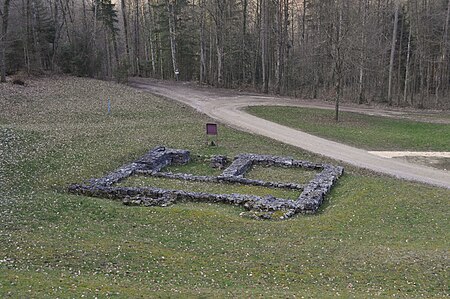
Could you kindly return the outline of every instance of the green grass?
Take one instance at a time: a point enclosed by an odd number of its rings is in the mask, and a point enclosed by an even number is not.
[[[421,164],[426,166],[430,166],[439,169],[446,170],[450,171],[450,158],[434,157],[417,157],[413,156],[409,157],[407,156],[405,157],[400,157],[395,159],[397,159],[404,160],[412,163]]]
[[[142,155],[149,149],[160,144],[177,148],[185,148],[202,155],[224,154],[231,156],[244,152],[287,156],[319,162],[324,159],[268,139],[240,132],[221,125],[219,147],[204,146],[204,123],[211,120],[182,105],[111,83],[78,78],[33,80],[28,87],[0,84],[1,179],[0,188],[0,297],[26,298],[113,297],[289,297],[400,297],[429,297],[441,298],[449,295],[448,219],[450,191],[376,175],[347,166],[346,173],[340,180],[317,215],[299,215],[287,221],[259,221],[240,216],[243,208],[219,204],[183,203],[164,208],[128,207],[111,200],[71,195],[66,192],[67,185],[89,178],[101,176]],[[112,115],[106,116],[106,101],[109,96],[112,101]]]
[[[254,195],[263,197],[269,195],[280,198],[295,200],[299,197],[301,191],[297,190],[294,191],[286,189],[276,188],[270,188],[259,186],[255,186],[239,184],[213,183],[193,181],[188,181],[155,177],[133,176],[118,184],[121,186],[142,187],[154,187],[168,189],[183,190],[193,192],[201,192],[217,194],[230,194],[234,193],[241,194]]]
[[[328,139],[370,150],[401,150],[424,151],[448,151],[450,148],[450,125],[446,124],[436,124],[397,119],[346,112],[340,112],[340,120],[337,124],[334,120],[334,111],[323,109],[302,108],[292,107],[268,107],[256,106],[247,108],[247,111],[252,114],[271,121],[307,132]]]
[[[191,153],[191,160],[189,163],[182,165],[170,165],[162,169],[163,172],[181,173],[185,173],[202,176],[216,176],[220,175],[223,171],[223,169],[213,168],[210,165],[210,161],[199,157],[195,157],[195,155]]]
[[[267,181],[272,181],[285,183],[289,183],[306,184],[317,175],[321,171],[310,170],[298,168],[277,167],[271,166],[270,167],[259,165],[254,165],[251,169],[245,176],[246,178]]]

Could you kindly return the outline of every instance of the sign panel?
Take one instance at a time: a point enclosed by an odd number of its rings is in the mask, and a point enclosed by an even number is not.
[[[209,135],[216,135],[218,134],[217,125],[218,124],[212,123],[207,123],[206,126],[206,134]]]

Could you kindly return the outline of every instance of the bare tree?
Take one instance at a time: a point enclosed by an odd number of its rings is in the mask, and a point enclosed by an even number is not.
[[[247,78],[247,63],[246,59],[247,47],[247,24],[248,4],[248,0],[243,0],[242,17],[242,31],[241,52],[241,56],[242,78],[242,83],[246,84]]]
[[[206,56],[205,25],[205,21],[206,2],[205,0],[201,0],[200,5],[200,72],[200,83],[205,83],[207,78],[206,71],[207,70],[206,65]]]
[[[412,33],[411,22],[410,22],[408,38],[407,53],[406,65],[405,70],[404,90],[403,91],[403,102],[406,103],[407,101],[407,94],[410,74],[410,67],[411,47],[411,39]]]
[[[130,54],[128,38],[129,35],[128,30],[127,10],[126,5],[126,0],[121,0],[121,5],[123,24],[124,30],[124,34],[125,48],[127,61],[129,64],[130,60]]]
[[[399,13],[399,0],[393,0],[395,1],[394,14],[394,25],[393,27],[392,38],[390,56],[389,68],[388,83],[388,91],[387,100],[390,106],[392,103],[392,82],[394,62],[395,52],[397,40],[398,17]]]
[[[269,36],[269,0],[261,0],[261,35],[260,39],[261,45],[261,58],[262,72],[263,92],[268,94],[269,86],[269,69],[268,71],[269,65],[269,40],[268,42]]]
[[[223,77],[224,55],[224,35],[223,33],[225,29],[223,28],[225,24],[224,20],[226,0],[216,0],[216,12],[214,17],[216,28],[216,41],[217,63],[217,85],[221,87],[223,84]]]
[[[139,0],[135,0],[135,9],[134,14],[135,12],[134,21],[134,61],[135,69],[136,73],[135,74],[139,76],[140,74],[140,27],[141,29],[140,22],[140,2]]]
[[[156,63],[155,65],[156,57],[155,51],[154,32],[154,15],[151,3],[151,1],[149,0],[147,2],[147,9],[148,9],[147,13],[148,17],[147,19],[146,26],[148,30],[148,35],[147,39],[150,46],[150,57],[152,69],[152,75],[156,75]],[[145,17],[144,20],[146,20]]]
[[[443,35],[441,45],[441,50],[438,61],[438,65],[436,73],[436,81],[435,96],[436,100],[435,100],[437,107],[439,104],[439,100],[440,90],[444,77],[444,73],[445,65],[449,63],[447,62],[448,40],[448,30],[450,18],[450,0],[448,0],[446,15],[443,28]]]
[[[194,79],[219,86],[238,87],[252,82],[254,88],[266,92],[334,99],[336,103],[336,118],[339,118],[339,105],[342,100],[371,103],[376,101],[425,107],[449,106],[450,86],[449,44],[450,0],[314,0],[196,0],[192,1],[164,0],[115,0],[121,8],[120,24],[114,16],[115,26],[105,25],[100,7],[115,6],[108,0],[18,0],[14,6],[11,0],[0,0],[0,80],[5,81],[5,72],[24,69],[30,72],[46,69],[59,69],[77,74],[103,77],[114,73],[114,66],[119,65],[120,56],[132,67],[132,72],[138,75],[189,80]],[[178,78],[179,69],[183,69],[183,76]]]
[[[275,76],[276,78],[275,91],[278,95],[281,91],[284,79],[285,65],[287,50],[288,36],[288,30],[287,26],[288,22],[288,18],[289,0],[278,0],[276,7],[276,26],[277,46],[276,61]]]
[[[175,16],[174,5],[171,0],[166,0],[166,7],[168,12],[169,34],[172,62],[173,70],[175,78],[177,81],[179,78],[179,73],[177,59],[177,55],[176,34],[176,29],[175,22],[176,18]]]
[[[9,13],[10,4],[10,0],[4,0],[3,7],[4,8],[0,8],[1,29],[0,34],[0,74],[0,82],[6,82],[6,63],[5,61],[6,43],[8,29]]]
[[[339,107],[342,94],[342,88],[343,66],[343,53],[342,49],[343,31],[343,3],[341,3],[341,0],[336,0],[337,18],[333,35],[334,42],[333,43],[334,68],[335,84],[335,121],[339,121]]]

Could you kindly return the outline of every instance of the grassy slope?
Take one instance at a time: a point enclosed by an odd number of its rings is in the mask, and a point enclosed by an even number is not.
[[[251,220],[240,216],[241,208],[215,204],[184,203],[165,208],[127,207],[113,201],[69,195],[63,191],[68,184],[99,176],[137,157],[158,144],[189,149],[200,154],[234,154],[245,152],[285,155],[316,161],[320,158],[268,139],[236,131],[222,126],[220,148],[204,147],[203,125],[209,119],[179,104],[159,99],[116,84],[77,78],[45,80],[25,88],[0,85],[1,165],[0,204],[0,297],[74,297],[99,295],[184,297],[200,294],[211,296],[249,297],[259,295],[285,297],[296,295],[323,297],[336,295],[366,297],[390,295],[440,297],[448,295],[448,223],[450,191],[372,175],[349,167],[319,214],[312,216],[301,215],[290,220],[280,222]],[[107,96],[112,98],[113,115],[105,116]]]
[[[345,112],[340,112],[340,123],[334,121],[334,110],[287,107],[265,107],[259,106],[248,108],[247,111],[252,114],[287,126],[300,129],[306,132],[332,140],[341,142],[361,148],[372,150],[406,150],[429,151],[448,151],[450,148],[450,125],[426,123],[364,115],[355,113]]]

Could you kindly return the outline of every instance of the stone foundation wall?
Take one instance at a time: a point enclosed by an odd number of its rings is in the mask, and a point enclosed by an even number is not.
[[[189,151],[183,150],[178,150],[170,149],[160,146],[151,150],[135,161],[129,164],[127,164],[103,177],[98,179],[94,179],[90,181],[90,185],[109,186],[115,184],[132,175],[139,170],[148,170],[154,172],[158,172],[165,167],[173,163],[176,164],[187,164],[190,160],[190,155]]]
[[[208,176],[197,176],[190,174],[160,172],[165,167],[172,164],[187,164],[190,160],[190,152],[185,150],[178,150],[162,147],[156,147],[135,161],[120,168],[102,178],[90,180],[88,184],[81,185],[77,184],[69,186],[69,192],[82,195],[114,199],[119,200],[128,205],[161,206],[166,206],[179,201],[195,201],[218,202],[243,206],[248,210],[269,212],[278,211],[283,211],[282,219],[286,219],[298,213],[315,213],[323,202],[326,195],[344,171],[343,167],[297,160],[288,157],[248,154],[243,154],[236,156],[232,164],[228,167],[218,177]],[[197,192],[188,192],[181,190],[171,190],[149,187],[140,188],[134,187],[114,187],[113,185],[130,176],[135,174],[194,181],[221,183],[235,183],[276,188],[284,188],[302,191],[297,200],[290,200],[269,196],[263,197],[239,194],[213,194]],[[321,171],[317,176],[305,185],[290,183],[267,182],[259,180],[253,180],[243,177],[254,165],[259,165],[289,167],[295,167]],[[229,160],[224,156],[218,156],[211,159],[211,165],[222,169]],[[264,214],[262,218],[270,218],[270,214]]]

